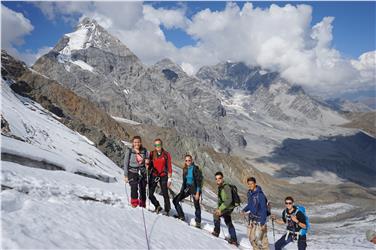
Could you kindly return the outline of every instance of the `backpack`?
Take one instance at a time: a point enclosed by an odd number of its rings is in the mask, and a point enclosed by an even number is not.
[[[266,215],[267,217],[271,215],[271,203],[270,203],[265,195],[266,194],[264,194],[266,202],[267,214]]]
[[[227,185],[229,185],[231,189],[232,199],[232,205],[234,205],[236,207],[240,206],[241,202],[240,196],[239,196],[237,187],[235,185],[229,184]]]
[[[310,226],[309,217],[307,216],[305,207],[301,205],[296,205],[297,209],[295,213],[295,214],[299,211],[303,213],[305,217],[306,223],[306,227],[305,229],[301,229],[299,233],[303,236],[307,234],[307,232],[310,228]]]
[[[129,162],[132,154],[133,153],[133,149],[128,147],[128,161],[127,165],[129,166]],[[142,154],[144,161],[146,160],[146,156],[147,152],[146,149],[143,148],[141,156]]]
[[[266,196],[261,190],[261,193],[263,193],[265,198],[265,206],[267,211],[266,216],[267,217],[271,215],[271,204],[268,200]],[[257,203],[259,203],[259,199],[257,197]],[[258,211],[258,207],[257,205],[257,209]]]
[[[304,229],[300,229],[299,233],[300,233],[301,236],[303,236],[307,234],[307,232],[310,228],[310,226],[309,217],[307,216],[305,207],[301,205],[295,205],[297,209],[296,210],[294,214],[295,217],[298,211],[299,211],[303,213],[305,217],[306,223],[306,228]],[[287,213],[285,209],[285,220],[287,220]]]
[[[203,181],[204,179],[202,170],[199,166],[195,165],[197,173],[198,173],[198,179],[196,179],[196,183],[200,189],[202,193]]]

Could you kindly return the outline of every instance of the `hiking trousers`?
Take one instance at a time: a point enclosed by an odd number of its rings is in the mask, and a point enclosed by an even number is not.
[[[182,208],[180,202],[187,197],[191,195],[196,195],[191,193],[191,188],[188,187],[180,191],[180,193],[173,199],[173,203],[177,212],[179,217],[184,218],[185,216]],[[200,201],[195,199],[193,196],[194,205],[195,209],[195,219],[196,223],[201,223],[201,212]]]
[[[131,188],[131,204],[134,206],[140,206],[145,207],[146,203],[146,187],[147,183],[146,176],[146,170],[142,171],[134,172],[129,171],[128,175],[130,188]]]
[[[231,215],[232,211],[227,211],[223,213],[219,216],[215,214],[213,214],[214,224],[214,232],[218,234],[220,233],[220,220],[222,216],[224,220],[227,227],[228,227],[228,231],[231,239],[237,241],[236,233],[235,228],[232,222]]]
[[[284,234],[275,244],[275,250],[281,250],[283,247],[292,242],[294,242],[293,239],[293,235],[290,234],[286,241],[285,237],[286,239],[286,234]],[[297,242],[298,250],[305,250],[307,246],[306,241],[306,236],[300,236]]]
[[[267,231],[263,231],[261,228],[263,227],[260,224],[253,221],[254,222],[251,221],[248,227],[248,234],[249,240],[254,250],[269,250],[269,244],[267,236]]]
[[[159,202],[156,198],[154,193],[159,182],[162,192],[162,193],[164,200],[164,211],[169,212],[171,208],[169,195],[168,190],[167,181],[168,183],[168,177],[167,175],[159,177],[152,175],[151,174],[149,181],[149,198],[151,202],[154,206],[156,208],[160,206]]]

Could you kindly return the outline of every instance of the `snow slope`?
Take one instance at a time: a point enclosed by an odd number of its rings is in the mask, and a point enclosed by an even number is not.
[[[2,136],[1,151],[14,158],[25,158],[32,159],[36,165],[39,163],[46,163],[59,169],[75,173],[90,175],[104,181],[114,181],[122,175],[121,170],[115,164],[92,145],[93,143],[77,132],[71,130],[54,118],[53,114],[46,110],[38,104],[27,98],[22,97],[15,94],[6,83],[2,79],[2,90],[1,94],[2,104],[2,115],[9,123],[11,134],[20,139]]]
[[[29,168],[18,164],[7,162],[2,162],[2,184],[14,188],[1,192],[2,206],[3,248],[22,248],[26,247],[52,249],[69,248],[112,249],[116,248],[137,249],[147,249],[142,217],[142,209],[132,209],[125,200],[126,194],[124,190],[124,183],[108,184],[95,180],[65,172]],[[211,248],[220,249],[229,248],[228,244],[224,241],[216,239],[210,235],[193,228],[175,219],[155,214],[145,210],[145,216],[148,235],[152,248],[156,249],[167,248],[171,249],[184,248],[206,249]],[[97,199],[99,201],[84,200],[85,199]]]

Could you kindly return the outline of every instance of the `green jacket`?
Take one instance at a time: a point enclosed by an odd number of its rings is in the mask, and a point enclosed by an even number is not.
[[[232,193],[230,185],[229,185],[226,183],[225,182],[222,186],[218,187],[218,208],[221,212],[222,213],[225,211],[231,211],[236,207],[233,205],[232,198]]]

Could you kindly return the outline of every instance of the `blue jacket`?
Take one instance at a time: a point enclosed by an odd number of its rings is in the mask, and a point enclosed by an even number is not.
[[[201,192],[201,190],[200,188],[202,184],[202,177],[200,174],[200,172],[199,167],[193,163],[188,167],[183,169],[183,184],[181,190],[183,190],[188,187],[190,187],[190,190],[192,194],[196,193],[197,192]]]
[[[245,212],[250,212],[249,216],[251,221],[252,220],[258,222],[262,225],[266,224],[267,213],[267,209],[266,198],[261,188],[262,187],[256,186],[256,190],[254,191],[249,190],[247,195],[248,199],[248,203],[246,207],[242,210]]]

